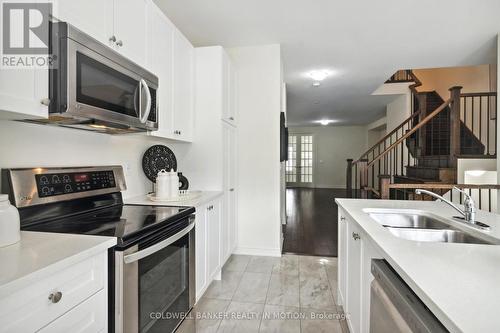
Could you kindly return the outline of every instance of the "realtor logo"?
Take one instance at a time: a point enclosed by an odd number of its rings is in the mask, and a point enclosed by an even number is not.
[[[52,3],[38,3],[18,2],[2,1],[2,67],[45,67],[50,64],[49,49],[49,21],[52,15]]]

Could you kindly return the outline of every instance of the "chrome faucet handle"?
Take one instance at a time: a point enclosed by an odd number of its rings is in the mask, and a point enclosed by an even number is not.
[[[466,191],[461,189],[456,186],[454,186],[453,189],[463,194],[464,194],[465,198],[464,202],[468,202],[466,203],[474,205],[474,201],[471,196],[471,195],[466,192]]]

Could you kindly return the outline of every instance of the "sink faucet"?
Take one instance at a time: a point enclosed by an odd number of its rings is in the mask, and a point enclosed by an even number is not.
[[[419,195],[424,194],[430,195],[438,200],[443,202],[449,205],[459,212],[464,217],[465,221],[471,224],[476,224],[475,217],[476,211],[475,204],[471,196],[464,191],[456,187],[452,189],[463,193],[465,197],[464,202],[464,211],[456,205],[450,201],[439,195],[433,192],[427,190],[421,189],[415,189],[415,193]]]

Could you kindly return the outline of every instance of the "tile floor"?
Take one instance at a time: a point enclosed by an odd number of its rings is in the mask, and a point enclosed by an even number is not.
[[[340,319],[339,309],[336,304],[337,276],[337,258],[330,258],[290,255],[285,255],[281,258],[233,255],[223,268],[221,281],[214,281],[207,290],[192,312],[190,318],[185,320],[176,332],[180,333],[229,332],[244,333],[248,332],[305,333],[311,332],[348,333],[345,321]]]

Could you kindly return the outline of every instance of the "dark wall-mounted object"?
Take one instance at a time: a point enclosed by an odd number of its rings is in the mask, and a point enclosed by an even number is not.
[[[167,171],[173,170],[177,172],[177,161],[174,153],[167,147],[163,145],[155,145],[151,147],[144,153],[142,162],[143,170],[148,179],[153,182],[156,182],[156,178],[159,171],[163,169]]]
[[[286,128],[286,124],[285,113],[281,111],[280,118],[280,162],[286,161],[288,158],[288,129]]]

